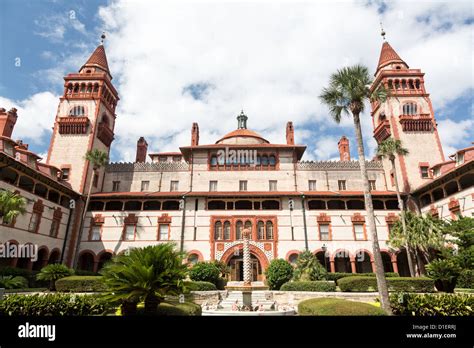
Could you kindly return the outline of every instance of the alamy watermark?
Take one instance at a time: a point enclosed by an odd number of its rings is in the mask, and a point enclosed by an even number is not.
[[[230,149],[228,146],[224,149],[219,149],[217,152],[217,160],[219,164],[243,164],[256,165],[258,160],[257,150],[242,149]]]
[[[38,246],[34,244],[14,244],[8,242],[4,244],[0,244],[0,258],[30,258],[33,262],[37,261],[38,257]]]

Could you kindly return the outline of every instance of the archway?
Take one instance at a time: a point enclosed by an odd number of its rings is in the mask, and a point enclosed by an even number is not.
[[[409,270],[407,254],[405,249],[401,249],[397,254],[397,262],[399,275],[402,277],[410,277],[410,270]]]
[[[101,270],[105,263],[109,261],[112,257],[112,253],[105,251],[99,255],[99,260],[97,268],[97,271]]]
[[[370,273],[373,271],[372,268],[372,264],[370,254],[365,251],[361,250],[357,252],[356,253],[355,259],[356,267],[356,273]]]
[[[90,252],[84,252],[79,256],[78,265],[78,269],[92,272],[94,269],[94,255]]]
[[[234,246],[230,248],[225,252],[221,258],[221,262],[222,261],[231,267],[231,281],[240,281],[234,279],[242,279],[241,277],[240,270],[232,270],[231,260],[234,259],[235,261],[233,261],[235,267],[243,266],[243,248],[243,244],[239,244]],[[250,249],[253,274],[255,280],[262,281],[265,279],[264,272],[268,266],[269,263],[267,258],[263,252],[258,248],[254,245],[250,245]],[[242,263],[237,263],[241,261],[237,261],[240,257]],[[259,262],[255,262],[256,259]]]
[[[349,252],[345,250],[339,250],[341,251],[337,251],[334,255],[334,259],[335,271],[337,272],[348,273],[352,273]]]
[[[240,255],[235,255],[231,257],[231,258],[227,264],[230,268],[230,281],[243,281],[243,255],[239,254]],[[262,280],[262,273],[263,275],[262,267],[259,260],[255,255],[251,253],[252,277],[252,281],[258,281]]]
[[[387,252],[381,251],[383,252],[381,252],[384,269],[384,272],[394,272],[390,254]]]
[[[52,264],[59,263],[60,259],[60,251],[57,249],[56,249],[52,251],[49,257],[48,264]]]
[[[34,261],[32,266],[32,270],[38,271],[42,269],[47,264],[48,260],[49,253],[46,247],[42,247],[38,252],[36,261]]]
[[[326,268],[327,272],[330,272],[330,260],[329,255],[327,252],[325,253],[324,251],[317,251],[315,255],[321,265]],[[324,255],[326,254],[326,256]]]

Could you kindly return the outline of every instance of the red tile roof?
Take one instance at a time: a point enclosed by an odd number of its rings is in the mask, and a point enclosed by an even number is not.
[[[251,137],[261,139],[264,143],[268,143],[270,142],[262,137],[262,136],[255,132],[247,129],[237,129],[225,135],[215,143],[217,144],[222,141],[229,138],[240,137]]]
[[[382,47],[380,56],[377,69],[378,70],[382,67],[395,62],[404,63],[406,64],[399,56],[391,46],[388,42],[384,42]]]
[[[101,43],[95,50],[87,61],[84,65],[83,67],[88,66],[95,66],[100,68],[106,71],[110,74],[106,55],[105,50],[103,45]]]

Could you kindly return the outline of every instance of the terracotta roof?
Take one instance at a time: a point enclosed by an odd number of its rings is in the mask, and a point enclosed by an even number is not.
[[[106,55],[105,50],[103,45],[101,43],[95,50],[87,61],[83,66],[83,67],[88,66],[95,66],[100,68],[106,71],[110,74]]]
[[[223,140],[230,138],[239,137],[251,137],[260,139],[266,143],[270,142],[262,137],[262,136],[255,132],[247,129],[237,129],[225,135],[215,143],[217,144]]]
[[[382,47],[377,69],[378,70],[382,67],[387,65],[388,64],[396,62],[404,63],[406,64],[399,56],[391,46],[388,42],[384,42]]]
[[[150,153],[149,156],[182,156],[182,153],[180,152],[161,152],[157,153]]]

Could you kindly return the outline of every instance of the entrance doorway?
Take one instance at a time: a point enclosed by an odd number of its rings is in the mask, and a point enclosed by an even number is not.
[[[231,270],[230,275],[231,281],[243,281],[243,256],[237,255],[232,257],[229,261],[229,265]],[[262,268],[258,259],[251,253],[252,276],[252,281],[262,281]]]

